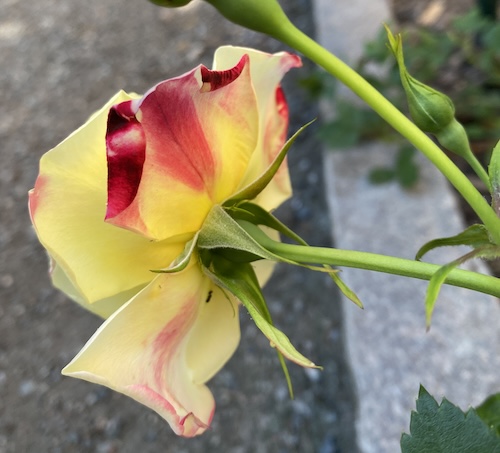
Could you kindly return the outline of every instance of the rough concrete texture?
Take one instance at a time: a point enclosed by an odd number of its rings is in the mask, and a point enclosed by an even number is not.
[[[0,114],[0,254],[0,453],[49,452],[80,453],[217,452],[352,452],[353,427],[349,380],[342,358],[342,339],[337,293],[326,276],[281,266],[268,287],[267,295],[276,324],[285,331],[299,350],[324,367],[324,372],[309,372],[290,366],[297,399],[290,401],[275,353],[247,316],[242,311],[242,342],[235,356],[210,383],[218,405],[211,429],[198,439],[187,440],[175,437],[165,422],[148,409],[123,396],[94,385],[59,375],[61,370],[101,324],[101,320],[84,311],[50,286],[46,257],[33,232],[26,209],[27,193],[35,181],[40,156],[67,136],[119,89],[142,93],[160,80],[178,75],[200,63],[210,65],[214,48],[222,44],[246,45],[269,51],[282,50],[282,45],[228,23],[201,0],[181,10],[160,9],[144,0],[90,0],[82,2],[0,0],[0,92],[2,96]],[[295,196],[280,212],[282,218],[311,244],[329,244],[329,221],[323,195],[320,152],[311,129],[295,145],[290,156]],[[292,130],[316,117],[316,106],[297,88],[297,79],[310,73],[310,65],[287,76],[286,87],[292,114]],[[308,0],[289,0],[282,3],[300,28],[312,33],[311,6]]]
[[[360,451],[366,453],[399,452],[399,442],[402,431],[408,432],[410,410],[414,408],[420,382],[439,400],[444,396],[465,410],[470,405],[478,405],[487,395],[500,391],[500,382],[498,378],[500,335],[498,328],[500,321],[500,309],[497,299],[460,288],[444,286],[439,296],[430,332],[425,331],[424,299],[427,282],[347,268],[342,274],[345,280],[357,293],[366,307],[362,311],[348,301],[343,302],[347,352],[352,369],[358,397],[357,434]],[[454,196],[441,174],[423,156],[419,161],[421,177],[415,189],[405,191],[396,183],[375,186],[366,179],[371,168],[391,166],[396,152],[386,145],[370,145],[362,149],[326,155],[325,168],[329,206],[336,220],[332,228],[337,248],[361,250],[412,259],[421,245],[434,238],[457,234],[464,229]],[[446,263],[463,254],[464,250],[447,248],[434,251],[424,259],[439,263]],[[478,262],[464,267],[485,273],[485,266]]]

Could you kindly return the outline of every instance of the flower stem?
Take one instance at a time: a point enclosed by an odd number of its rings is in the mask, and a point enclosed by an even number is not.
[[[479,161],[474,153],[471,151],[465,158],[467,162],[491,193],[492,188],[487,171]]]
[[[271,239],[261,230],[253,224],[245,223],[244,228],[256,241],[269,251],[284,258],[301,263],[309,263],[357,268],[425,280],[430,280],[433,275],[441,266],[429,263],[366,252],[289,244],[278,242]],[[464,270],[454,269],[446,279],[445,283],[451,285],[470,289],[494,296],[500,297],[500,279],[495,277]]]
[[[484,198],[469,180],[435,143],[366,80],[346,64],[299,30],[290,22],[284,22],[280,28],[273,33],[274,37],[278,39],[305,55],[343,83],[362,99],[376,112],[428,158],[441,172],[459,192],[476,213],[490,233],[495,243],[500,244],[500,220]]]

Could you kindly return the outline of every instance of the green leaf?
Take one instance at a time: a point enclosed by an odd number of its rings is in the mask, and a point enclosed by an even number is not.
[[[418,181],[419,173],[419,169],[414,161],[415,149],[410,146],[405,146],[400,148],[396,156],[393,168],[387,167],[377,167],[372,170],[369,175],[369,180],[374,184],[383,184],[395,180],[404,188],[409,189]]]
[[[285,357],[301,366],[313,368],[320,368],[296,350],[286,335],[278,329],[272,325],[267,307],[254,271],[251,265],[247,263],[241,263],[237,264],[218,256],[214,256],[210,268],[205,268],[205,271],[214,283],[230,292],[245,306],[256,325],[263,334],[269,339],[271,346],[276,348]]]
[[[477,415],[482,419],[485,424],[495,431],[496,435],[500,437],[500,393],[498,393],[488,397],[482,404],[475,408]]]
[[[369,174],[369,181],[374,184],[384,184],[394,180],[395,176],[395,172],[391,169],[386,167],[378,167],[371,170]]]
[[[488,232],[484,225],[476,224],[469,227],[465,230],[457,235],[449,237],[435,239],[424,244],[418,251],[415,258],[416,260],[420,260],[428,252],[438,247],[466,245],[475,248],[485,245],[490,244]]]
[[[318,137],[328,145],[333,148],[348,148],[360,142],[362,138],[365,129],[367,113],[369,110],[359,107],[347,101],[339,99],[335,101],[336,114],[336,118],[332,121],[325,123],[319,127],[318,133]]]
[[[310,74],[309,76],[300,78],[298,82],[299,87],[305,90],[310,97],[314,100],[318,100],[322,97],[332,97],[334,93],[335,89],[335,79],[332,79],[330,75],[323,70],[319,69]]]
[[[401,439],[401,453],[500,453],[500,440],[472,409],[464,413],[456,406],[444,398],[440,406],[434,398],[421,386],[417,403],[417,412],[412,412],[410,426],[411,435],[404,433]]]
[[[418,181],[419,173],[419,169],[414,160],[415,152],[415,148],[411,147],[402,147],[398,152],[396,158],[396,162],[395,169],[398,180],[401,186],[408,189],[414,185]]]
[[[265,172],[255,181],[241,190],[224,203],[224,206],[228,207],[233,205],[240,201],[253,199],[265,189],[275,175],[285,158],[287,153],[298,136],[311,124],[316,120],[312,120],[312,121],[301,127],[285,144],[274,160]]]
[[[351,120],[348,124],[344,116],[340,117],[339,119],[323,125],[318,129],[318,138],[324,142],[329,146],[333,148],[349,148],[359,143],[361,138],[361,124],[358,124],[355,120],[357,116],[350,115]]]

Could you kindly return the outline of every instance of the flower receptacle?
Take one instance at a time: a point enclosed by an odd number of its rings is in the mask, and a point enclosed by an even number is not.
[[[205,0],[212,5],[227,19],[243,27],[269,35],[279,39],[280,32],[283,28],[291,25],[291,23],[279,4],[277,0]]]
[[[158,6],[170,8],[181,7],[186,5],[192,1],[190,0],[150,0],[151,3],[153,3]]]

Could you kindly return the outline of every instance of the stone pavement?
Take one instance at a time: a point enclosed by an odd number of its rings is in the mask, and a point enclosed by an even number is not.
[[[470,405],[478,405],[488,394],[500,391],[498,372],[500,368],[500,305],[492,297],[453,287],[445,287],[439,297],[430,333],[425,332],[423,303],[427,282],[345,268],[342,274],[346,281],[359,295],[365,306],[361,311],[347,300],[343,301],[347,359],[351,366],[357,392],[358,408],[356,425],[358,446],[362,453],[398,453],[401,433],[408,430],[410,410],[414,408],[420,382],[439,400],[444,396],[465,410]],[[367,181],[368,172],[375,167],[393,165],[395,150],[387,144],[371,144],[356,149],[325,153],[325,174],[334,241],[337,247],[385,254],[412,259],[419,247],[430,239],[457,234],[465,228],[455,198],[442,175],[422,156],[419,160],[421,179],[415,188],[405,191],[396,184],[374,185]],[[352,63],[359,55],[364,41],[373,38],[381,23],[390,19],[386,0],[315,0],[318,38],[321,43]],[[441,249],[428,255],[438,263],[447,263],[465,252],[454,249]],[[473,262],[467,268],[487,272],[481,262]]]

